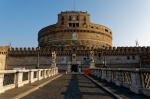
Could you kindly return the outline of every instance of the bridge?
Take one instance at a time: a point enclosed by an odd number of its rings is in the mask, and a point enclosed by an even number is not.
[[[141,68],[130,69],[126,68],[99,68],[89,69],[90,72],[78,73],[73,72],[73,73],[62,72],[58,72],[58,68],[56,67],[51,67],[53,68],[45,69],[32,69],[28,70],[24,69],[12,70],[1,70],[0,73],[0,99],[150,99],[150,71],[149,69]]]

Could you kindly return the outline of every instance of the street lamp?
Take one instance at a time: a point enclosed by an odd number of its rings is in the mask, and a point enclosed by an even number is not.
[[[106,52],[102,51],[102,55],[103,59],[102,57],[103,61],[103,67],[106,67],[106,58],[105,53]]]
[[[139,68],[141,68],[141,54],[139,57],[139,66],[140,64]]]
[[[40,48],[39,46],[37,49],[37,64],[36,69],[38,69],[40,65],[39,64],[39,56],[40,58],[39,54]]]

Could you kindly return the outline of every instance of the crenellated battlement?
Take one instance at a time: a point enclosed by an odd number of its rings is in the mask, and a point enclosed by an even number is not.
[[[32,48],[34,47],[29,48],[31,47],[25,48],[15,48],[13,47],[9,49],[9,55],[15,56],[19,56],[17,55],[22,56],[32,56],[37,55],[37,54],[39,50],[38,48]]]
[[[8,50],[10,46],[0,46],[0,55],[3,55],[1,54],[6,55],[8,52]]]
[[[121,54],[125,55],[126,53],[126,55],[131,54],[147,54],[145,53],[150,54],[150,48],[148,45],[147,47],[143,46],[144,47],[111,47],[103,49],[102,51],[105,52],[106,55],[121,55]]]
[[[10,51],[37,51],[38,48],[32,48],[34,47],[29,48],[31,47],[25,48],[13,48],[13,47],[8,50]]]
[[[139,54],[137,55],[144,54],[150,54],[150,48],[149,46],[145,47],[144,46],[142,47],[109,47],[102,49],[96,49],[89,47],[65,47],[63,48],[59,47],[43,48],[37,48],[39,47],[33,48],[34,47],[28,48],[16,48],[10,47],[9,50],[9,55],[13,55],[26,56],[37,56],[38,54],[44,56],[48,56],[46,55],[50,56],[52,52],[52,51],[56,51],[58,56],[61,55],[72,55],[70,54],[75,53],[81,55],[82,55],[86,53],[87,53],[88,55],[89,51],[94,50],[96,54],[101,53],[105,54],[106,55],[134,55]],[[4,51],[3,52],[4,54]]]
[[[9,49],[9,55],[14,56],[37,56],[38,54],[44,56],[51,55],[51,52],[55,50],[58,51],[58,49],[54,48],[56,49],[52,48],[40,48],[36,47],[36,48],[31,47],[30,49],[30,47],[26,48],[15,48],[13,47]]]

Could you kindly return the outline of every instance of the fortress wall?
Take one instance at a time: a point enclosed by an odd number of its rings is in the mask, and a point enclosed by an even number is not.
[[[95,63],[101,67],[104,66],[104,60],[106,65],[106,66],[113,67],[124,68],[129,67],[130,68],[135,67],[139,67],[139,56],[137,55],[134,56],[130,55],[131,56],[123,55],[125,56],[121,55],[116,55],[118,56],[111,56],[97,57],[95,59]],[[127,59],[128,56],[130,59]]]
[[[12,56],[9,56],[7,59],[7,69],[20,68],[20,67],[23,68],[36,68],[37,64],[37,61],[39,59],[35,56],[25,56],[19,57],[21,56],[14,56],[16,57]],[[46,66],[50,65],[50,60],[49,62],[50,59],[48,57],[44,56],[40,56],[39,61],[40,66]],[[40,67],[43,68],[47,68],[45,67]]]
[[[6,60],[8,52],[9,46],[0,46],[0,70],[4,70],[6,65]]]
[[[10,69],[18,67],[35,68],[37,65],[37,59],[38,53],[39,51],[40,61],[40,65],[44,67],[41,68],[48,68],[49,65],[50,67],[51,61],[51,53],[54,49],[56,51],[57,55],[57,63],[60,68],[66,68],[68,62],[71,62],[72,53],[74,53],[76,53],[77,57],[77,61],[81,61],[83,64],[83,61],[84,57],[88,57],[89,55],[90,50],[94,50],[93,48],[75,47],[75,52],[73,50],[73,48],[69,47],[67,48],[62,49],[60,48],[39,48],[41,49],[33,48],[11,48],[8,52],[8,53],[5,51],[1,51],[0,54],[0,61],[2,65],[1,68],[4,69],[6,64],[7,69]],[[139,61],[142,60],[146,60],[145,65],[144,63],[141,63],[150,68],[150,64],[148,63],[146,63],[150,58],[150,57],[147,58],[148,55],[150,55],[150,47],[110,47],[111,48],[99,49],[95,49],[95,57],[94,57],[96,65],[103,65],[104,63],[104,58],[105,56],[106,65],[108,65],[114,67],[135,67],[139,66]],[[130,59],[126,58],[129,57]],[[100,56],[98,55],[101,54]]]
[[[4,54],[0,54],[0,70],[4,70],[5,68],[6,59],[6,55]]]
[[[131,56],[133,55],[129,56],[131,55],[127,56],[106,56],[106,60],[108,64],[126,64],[139,63],[139,58],[136,54],[136,56]],[[129,57],[129,59],[126,58]]]

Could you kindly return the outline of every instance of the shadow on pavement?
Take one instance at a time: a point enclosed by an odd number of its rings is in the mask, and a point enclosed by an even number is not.
[[[75,74],[76,75],[72,75],[70,80],[68,84],[67,86],[66,84],[67,90],[65,90],[67,91],[60,93],[64,95],[64,99],[84,99],[82,98],[86,99],[87,96],[88,98],[89,99],[93,99],[93,97],[108,96],[108,94],[106,94],[106,93],[102,91],[102,92],[95,90],[96,88],[97,90],[97,86],[92,83],[83,76]],[[94,99],[96,99],[95,97]],[[89,98],[90,97],[92,98]]]

